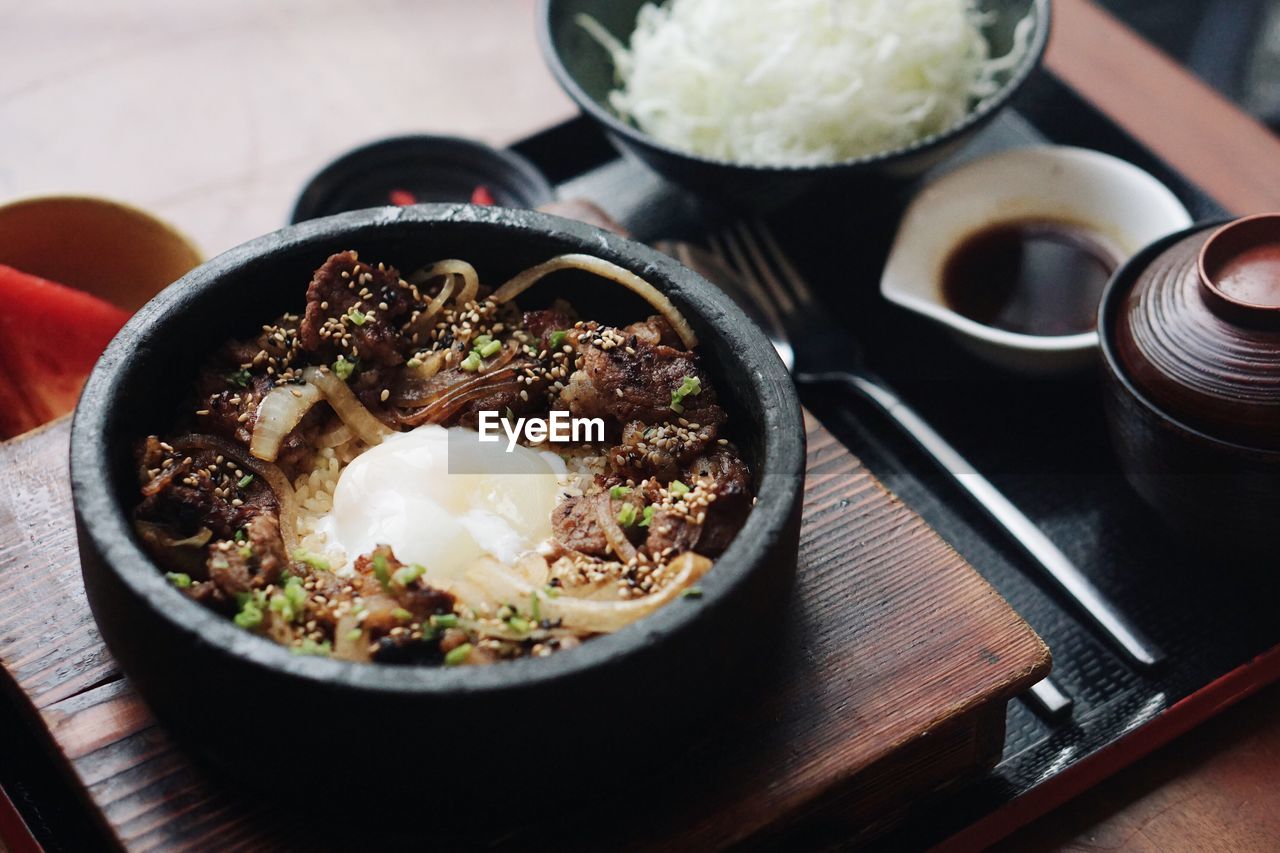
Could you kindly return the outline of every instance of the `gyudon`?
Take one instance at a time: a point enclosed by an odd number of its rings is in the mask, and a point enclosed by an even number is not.
[[[178,421],[181,435],[147,437],[137,452],[142,496],[135,513],[137,534],[185,595],[296,651],[353,660],[454,665],[549,654],[629,623],[682,596],[698,596],[697,582],[742,526],[754,500],[750,473],[725,433],[726,415],[698,358],[693,330],[664,295],[635,275],[600,258],[567,254],[530,268],[491,292],[468,262],[445,259],[409,276],[346,251],[328,258],[307,285],[304,313],[279,316],[253,339],[230,341],[208,360]],[[604,326],[560,300],[543,310],[521,311],[513,301],[543,276],[570,267],[590,272],[632,289],[658,312],[626,327]],[[565,444],[481,443],[475,430],[479,419],[547,417],[554,411],[605,422],[605,439]]]

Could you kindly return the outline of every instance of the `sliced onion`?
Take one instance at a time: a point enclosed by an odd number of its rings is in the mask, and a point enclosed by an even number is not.
[[[539,586],[546,584],[549,580],[550,570],[546,559],[535,552],[529,552],[517,558],[512,567],[513,571],[526,579],[529,583]]]
[[[320,390],[310,383],[300,385],[278,385],[265,396],[258,406],[249,450],[255,457],[267,461],[276,461],[282,441],[298,424],[313,406],[323,398]]]
[[[169,443],[176,449],[188,452],[193,449],[201,449],[215,452],[235,462],[243,469],[250,472],[267,484],[274,494],[278,506],[280,531],[287,553],[292,554],[297,550],[296,519],[296,508],[293,488],[288,479],[276,464],[260,460],[246,452],[242,446],[213,435],[190,433],[174,439]]]
[[[364,441],[371,446],[379,444],[392,430],[384,424],[363,405],[343,380],[326,368],[308,367],[303,372],[303,378],[309,383],[317,387],[342,421],[348,426]]]
[[[413,328],[420,331],[425,330],[427,326],[444,307],[454,293],[457,278],[462,278],[463,286],[456,299],[456,304],[461,307],[475,300],[479,286],[479,277],[474,267],[467,262],[459,259],[446,259],[430,265],[411,276],[410,280],[416,283],[424,283],[438,277],[445,276],[446,280],[437,296],[428,304],[414,321]]]
[[[206,527],[202,527],[193,535],[179,539],[174,539],[166,525],[140,520],[135,522],[135,527],[141,535],[152,538],[157,543],[168,548],[184,547],[201,548],[208,544],[212,537],[212,531]]]
[[[445,356],[444,352],[433,352],[428,354],[424,360],[420,359],[421,363],[417,367],[411,368],[407,368],[407,372],[411,372],[414,377],[421,380],[428,380],[434,377],[443,367],[445,363]]]
[[[367,632],[361,631],[358,637],[351,637],[353,630],[360,627],[356,614],[348,613],[339,619],[334,630],[333,657],[338,659],[368,662],[371,658],[368,650],[370,645]]]
[[[426,280],[442,275],[459,276],[463,279],[463,287],[455,301],[458,306],[463,306],[475,300],[479,285],[479,277],[474,267],[468,262],[458,259],[446,259],[432,264],[423,271]]]
[[[468,403],[490,394],[511,391],[518,393],[521,388],[514,378],[517,372],[516,367],[506,367],[495,371],[489,372],[447,387],[426,401],[422,408],[408,414],[397,412],[395,416],[399,424],[412,427],[427,423],[440,423],[449,419]]]
[[[203,548],[212,539],[212,531],[207,528],[201,528],[195,535],[179,539],[174,537],[168,525],[142,520],[135,520],[134,525],[138,537],[148,549],[165,568],[184,572],[195,578],[202,579],[207,577],[206,556]]]
[[[444,259],[429,265],[416,272],[410,277],[410,281],[421,284],[444,275],[463,277],[464,285],[463,292],[460,296],[459,304],[463,304],[467,301],[473,300],[479,284],[479,276],[473,265],[461,259]],[[462,299],[461,295],[470,294],[466,299]]]
[[[605,536],[606,540],[621,561],[628,562],[635,558],[637,551],[627,538],[617,521],[612,510],[612,502],[605,498],[596,498],[595,503],[595,513],[597,522]]]
[[[590,633],[605,633],[615,631],[655,611],[675,598],[685,589],[704,575],[713,566],[712,561],[693,552],[684,552],[669,563],[669,568],[676,572],[670,583],[658,592],[641,598],[618,602],[590,601],[575,598],[563,591],[554,598],[547,596],[541,588],[535,587],[492,558],[482,557],[470,568],[469,576],[497,601],[525,602],[536,592],[539,596],[539,609],[543,618],[560,621],[563,627]]]
[[[336,425],[321,435],[318,441],[321,448],[328,448],[337,447],[347,443],[355,438],[355,432],[340,419]]]
[[[490,298],[500,304],[511,301],[548,274],[565,269],[576,269],[586,271],[620,284],[638,295],[651,305],[668,321],[687,349],[691,350],[697,346],[697,337],[684,317],[667,297],[646,281],[628,270],[602,258],[583,254],[565,254],[551,259],[520,272],[496,290]]]
[[[429,329],[431,323],[439,313],[452,295],[455,288],[456,276],[449,275],[438,294],[422,311],[414,320],[412,330],[418,332],[423,332]]]

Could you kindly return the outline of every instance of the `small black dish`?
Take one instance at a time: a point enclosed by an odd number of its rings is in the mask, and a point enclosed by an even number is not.
[[[805,453],[805,429],[792,381],[771,345],[755,325],[718,289],[669,257],[604,230],[538,212],[469,205],[420,205],[353,212],[290,226],[226,252],[195,269],[143,307],[110,344],[88,380],[72,426],[70,475],[86,594],[107,646],[161,721],[207,759],[237,778],[273,789],[273,801],[298,787],[319,802],[382,799],[379,817],[398,809],[415,821],[426,811],[487,809],[492,817],[524,812],[545,797],[566,798],[571,787],[607,792],[609,778],[671,753],[696,731],[693,721],[763,679],[755,643],[778,640],[775,622],[796,567]],[[486,281],[495,282],[556,254],[587,251],[644,276],[688,317],[757,483],[758,499],[743,529],[700,584],[702,597],[680,599],[624,629],[553,656],[465,668],[361,664],[300,655],[244,630],[174,590],[137,541],[130,520],[139,496],[133,449],[142,436],[170,428],[177,400],[190,390],[201,361],[226,339],[251,333],[266,318],[298,305],[312,272],[330,253],[351,248],[405,270],[442,257],[472,258]],[[618,310],[620,288],[581,277],[575,300],[584,313]],[[281,767],[287,776],[302,766],[305,785],[281,781]]]
[[[610,55],[577,22],[578,15],[587,14],[624,43],[629,42],[639,9],[647,0],[539,0],[539,37],[545,59],[564,91],[601,127],[618,148],[631,154],[664,177],[713,202],[732,208],[742,206],[759,211],[776,210],[801,199],[832,207],[884,207],[884,201],[902,193],[914,179],[955,152],[1004,107],[1039,64],[1047,42],[1050,25],[1050,0],[983,0],[978,5],[989,18],[983,30],[995,55],[1004,55],[1013,44],[1015,24],[1030,12],[1034,19],[1028,50],[1017,65],[1003,74],[999,91],[981,100],[955,126],[901,148],[831,164],[815,166],[755,166],[710,158],[683,151],[658,141],[614,112],[608,103],[608,94],[617,83]]]
[[[460,137],[424,135],[408,135],[375,142],[348,152],[323,169],[305,186],[289,220],[295,223],[339,213],[394,204],[471,201],[478,186],[486,188],[494,204],[507,207],[532,209],[555,199],[555,192],[539,169],[519,154]]]

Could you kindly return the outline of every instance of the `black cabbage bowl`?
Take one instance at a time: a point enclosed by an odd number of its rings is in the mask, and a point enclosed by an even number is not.
[[[1033,24],[1027,51],[1015,66],[1000,73],[998,91],[974,104],[962,120],[949,128],[897,149],[830,164],[811,166],[764,166],[743,164],[697,155],[665,144],[618,115],[608,103],[608,94],[616,85],[614,65],[607,51],[577,23],[576,17],[586,13],[625,44],[630,40],[640,7],[651,0],[539,0],[539,37],[545,60],[564,90],[604,131],[617,147],[635,157],[665,178],[709,200],[729,207],[768,211],[802,200],[833,207],[880,208],[874,202],[900,193],[925,172],[954,153],[1002,110],[1041,62],[1050,29],[1050,0],[979,0],[978,6],[988,19],[982,30],[995,57],[1006,54],[1014,44],[1015,26],[1029,13]]]
[[[485,799],[478,787],[509,789],[501,813],[511,815],[538,803],[538,785],[522,785],[523,778],[561,779],[546,789],[562,796],[566,782],[601,789],[632,761],[658,757],[701,715],[732,695],[759,638],[773,633],[796,563],[805,445],[802,417],[790,378],[762,333],[719,290],[664,255],[605,231],[540,213],[463,205],[423,205],[358,211],[290,226],[226,252],[189,273],[141,309],[109,346],[85,386],[71,432],[71,477],[84,581],[94,615],[111,653],[163,723],[208,760],[242,780],[263,782],[281,798],[301,771],[307,791],[326,791],[350,799],[396,797],[398,789],[414,792],[409,817],[434,809],[466,810]],[[556,655],[467,669],[361,664],[293,654],[195,603],[170,586],[131,532],[131,513],[139,495],[132,449],[141,436],[166,431],[204,356],[231,336],[247,336],[286,308],[299,309],[310,274],[330,253],[350,248],[405,270],[447,255],[471,259],[490,283],[558,253],[588,252],[615,262],[651,281],[684,312],[700,337],[700,351],[730,414],[732,431],[754,473],[759,497],[743,530],[701,583],[702,597],[679,599],[630,627]],[[560,273],[583,314],[607,319],[630,295],[614,285],[571,273]],[[560,292],[552,277],[525,295],[536,302],[540,287]]]

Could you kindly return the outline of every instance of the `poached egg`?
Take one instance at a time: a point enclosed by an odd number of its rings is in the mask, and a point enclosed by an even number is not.
[[[331,546],[341,548],[349,561],[381,544],[389,545],[400,562],[422,564],[434,578],[461,577],[477,558],[487,554],[510,565],[522,554],[536,550],[551,537],[551,513],[570,479],[563,461],[553,453],[535,451],[517,444],[508,452],[505,442],[481,442],[477,431],[426,424],[404,433],[394,433],[350,462],[341,473],[335,489],[331,514],[319,524]]]

